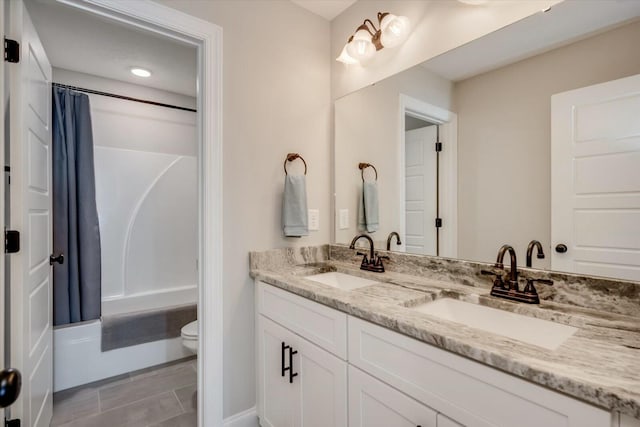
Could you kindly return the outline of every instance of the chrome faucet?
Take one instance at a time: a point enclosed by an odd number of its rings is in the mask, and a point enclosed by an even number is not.
[[[349,247],[351,249],[355,249],[355,245],[357,241],[361,238],[365,238],[368,242],[370,246],[370,252],[368,257],[366,253],[361,252],[357,252],[357,255],[362,255],[363,257],[360,269],[367,271],[375,272],[379,272],[381,273],[385,271],[382,259],[390,259],[386,256],[379,256],[375,251],[374,247],[374,243],[370,236],[365,234],[361,234],[354,237]]]
[[[527,248],[526,259],[526,267],[531,268],[532,266],[532,257],[534,248],[537,249],[537,259],[544,259],[545,255],[542,246],[540,242],[536,240],[532,240],[529,244]]]
[[[396,243],[397,245],[401,245],[402,244],[399,233],[398,233],[394,231],[390,233],[387,239],[386,248],[387,252],[391,250],[391,242],[393,237],[395,236],[396,238]]]

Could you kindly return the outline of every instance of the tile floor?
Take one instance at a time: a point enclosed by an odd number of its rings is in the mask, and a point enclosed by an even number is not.
[[[197,379],[195,358],[176,362],[126,374],[56,393],[53,397],[53,418],[50,426],[61,427],[100,427],[104,426],[161,427],[197,427],[196,400],[196,387]]]

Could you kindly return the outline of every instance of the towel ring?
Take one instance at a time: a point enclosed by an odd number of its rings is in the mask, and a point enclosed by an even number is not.
[[[303,157],[298,154],[299,153],[288,153],[286,158],[285,159],[283,168],[284,166],[285,175],[288,175],[287,168],[286,169],[287,162],[290,162],[299,159],[303,161],[305,169],[304,174],[305,176],[307,173],[307,166],[306,162]]]
[[[361,174],[363,182],[365,181],[364,176],[364,169],[368,168],[369,167],[373,168],[373,169],[375,173],[375,181],[377,181],[378,177],[377,168],[376,170],[375,166],[369,163],[366,163],[362,162],[364,163],[359,163],[359,165],[358,166],[361,171]]]

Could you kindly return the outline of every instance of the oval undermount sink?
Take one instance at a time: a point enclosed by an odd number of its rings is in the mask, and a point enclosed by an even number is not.
[[[574,327],[545,320],[526,316],[502,310],[449,298],[443,298],[410,308],[413,310],[473,328],[507,337],[550,350],[556,350],[579,329]]]
[[[337,272],[328,272],[306,276],[304,278],[336,288],[344,290],[351,290],[375,284],[380,283],[372,280]]]

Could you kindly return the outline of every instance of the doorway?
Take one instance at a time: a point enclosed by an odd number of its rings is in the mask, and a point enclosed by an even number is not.
[[[401,93],[399,105],[399,131],[397,148],[400,163],[398,169],[406,173],[400,174],[398,207],[400,206],[401,235],[408,236],[405,240],[415,246],[414,250],[430,255],[456,258],[457,251],[457,115],[452,112]]]
[[[196,249],[197,259],[208,261],[198,265],[196,275],[198,300],[204,302],[198,306],[199,327],[198,398],[200,402],[207,401],[208,405],[198,404],[198,418],[201,425],[221,425],[222,415],[222,260],[221,251],[222,247],[221,148],[221,29],[214,25],[152,3],[146,3],[142,6],[126,2],[80,0],[59,2],[71,7],[136,30],[149,32],[188,44],[196,48],[198,89],[195,105],[197,110],[194,127],[197,140],[197,217],[198,240]],[[54,370],[49,357],[41,357],[35,362],[25,363],[24,356],[29,345],[44,343],[51,333],[52,321],[50,308],[36,318],[43,332],[26,344],[16,332],[8,337],[10,364],[22,369],[25,377],[32,378],[35,365],[42,372]],[[29,394],[24,394],[11,409],[11,418],[22,418],[27,425],[49,425],[52,382],[51,375],[43,374],[41,382],[32,386],[43,389],[37,411],[27,411]],[[33,51],[25,48],[37,44],[23,41],[27,11],[21,1],[10,2],[12,10],[19,7],[20,11],[12,15],[6,36],[21,42],[23,64],[7,64],[5,68],[14,74],[22,72]],[[25,222],[15,221],[13,213],[11,226],[20,229],[24,237],[21,252],[10,255],[12,265],[20,269],[29,254],[51,253],[50,238],[35,240],[28,238],[41,228],[27,228]],[[12,163],[13,192],[19,191],[21,182],[29,182],[32,188],[44,194],[36,184],[45,184],[47,167],[41,175],[34,175],[26,163],[23,168]],[[16,292],[11,292],[12,332],[17,319],[24,323],[35,310],[24,310],[24,305]],[[35,92],[19,80],[12,78],[11,96],[15,102],[25,93],[32,96]],[[46,96],[51,93],[51,76],[44,72],[43,84],[38,86]],[[12,198],[12,210],[27,209],[27,202]],[[12,141],[27,146],[27,140],[12,133]],[[50,278],[37,284],[38,289],[50,289]],[[12,280],[10,286],[15,290],[19,285],[18,280]],[[45,298],[38,301],[49,307]],[[15,130],[21,122],[12,123]],[[39,151],[45,155],[45,162],[47,149]],[[39,146],[31,144],[28,149]]]

